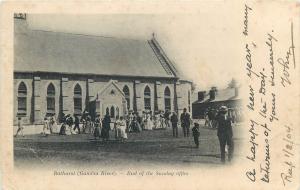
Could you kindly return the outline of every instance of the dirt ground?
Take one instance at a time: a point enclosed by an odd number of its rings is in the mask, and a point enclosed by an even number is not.
[[[111,140],[107,142],[102,142],[102,140],[94,140],[93,136],[88,134],[79,134],[67,136],[61,136],[54,134],[47,137],[40,135],[28,135],[24,137],[20,137],[14,138],[14,155],[15,167],[28,167],[26,166],[37,167],[51,165],[66,167],[90,167],[88,166],[106,167],[115,166],[113,167],[148,166],[167,165],[172,166],[176,165],[183,166],[207,165],[220,166],[220,162],[219,143],[216,134],[216,130],[201,127],[200,146],[197,150],[194,144],[192,136],[184,139],[181,128],[179,128],[179,138],[173,138],[172,133],[172,129],[147,131],[143,131],[140,133],[129,133],[127,141],[123,143],[115,140],[113,131],[110,132]],[[234,155],[235,159],[239,159],[239,148],[242,141],[240,134],[243,126],[239,125],[234,127],[234,134],[235,150]]]

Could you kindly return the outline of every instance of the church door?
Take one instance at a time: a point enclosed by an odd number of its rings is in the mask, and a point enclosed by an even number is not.
[[[90,101],[89,104],[89,111],[88,109],[89,114],[91,117],[93,121],[94,121],[94,120],[96,116],[96,100],[92,101]]]

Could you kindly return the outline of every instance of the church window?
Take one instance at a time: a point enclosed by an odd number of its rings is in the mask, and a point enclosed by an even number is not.
[[[151,110],[151,92],[149,86],[146,86],[144,92],[144,109],[147,110]]]
[[[76,84],[74,88],[74,113],[76,114],[80,114],[82,111],[82,92],[81,88],[79,84]]]
[[[111,118],[115,118],[115,110],[113,106],[112,106],[110,110],[110,116]]]
[[[120,116],[119,113],[119,109],[120,108],[116,107],[116,116],[120,117],[118,116]]]
[[[55,88],[53,84],[51,83],[50,83],[47,88],[47,112],[50,113],[54,113],[55,111]]]
[[[171,98],[170,91],[169,87],[166,87],[164,92],[164,96],[165,108],[165,112],[167,110],[171,111]]]
[[[18,114],[26,114],[27,106],[27,88],[24,82],[21,82],[18,88]]]
[[[125,85],[123,89],[123,93],[124,93],[127,104],[127,110],[131,109],[130,108],[130,94],[129,89],[127,85]]]

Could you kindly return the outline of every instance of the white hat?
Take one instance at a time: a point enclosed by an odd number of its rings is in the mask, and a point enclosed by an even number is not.
[[[219,110],[223,112],[227,112],[228,110],[229,109],[225,106],[221,106]]]

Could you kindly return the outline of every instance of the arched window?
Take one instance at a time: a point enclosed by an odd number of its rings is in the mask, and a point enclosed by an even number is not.
[[[118,116],[120,116],[119,113],[119,109],[120,108],[116,107],[116,116],[120,117]]]
[[[74,114],[81,114],[82,110],[82,92],[81,88],[79,84],[76,84],[74,88]]]
[[[27,88],[24,82],[22,82],[19,84],[17,98],[18,96],[18,114],[26,114],[27,106]]]
[[[130,107],[130,93],[129,89],[127,85],[126,84],[123,88],[123,91],[125,95],[125,97],[127,104],[127,108],[129,111]]]
[[[147,110],[151,110],[151,92],[149,86],[146,86],[144,90],[144,109]]]
[[[106,111],[106,115],[109,115],[109,108],[107,106]]]
[[[51,83],[50,83],[47,88],[47,112],[50,113],[54,113],[55,111],[55,88],[53,84]]]
[[[170,91],[169,87],[166,87],[164,92],[164,96],[165,110],[166,112],[166,110],[171,111],[171,98]]]
[[[110,117],[113,118],[115,117],[115,110],[113,106],[112,106],[110,110]]]

